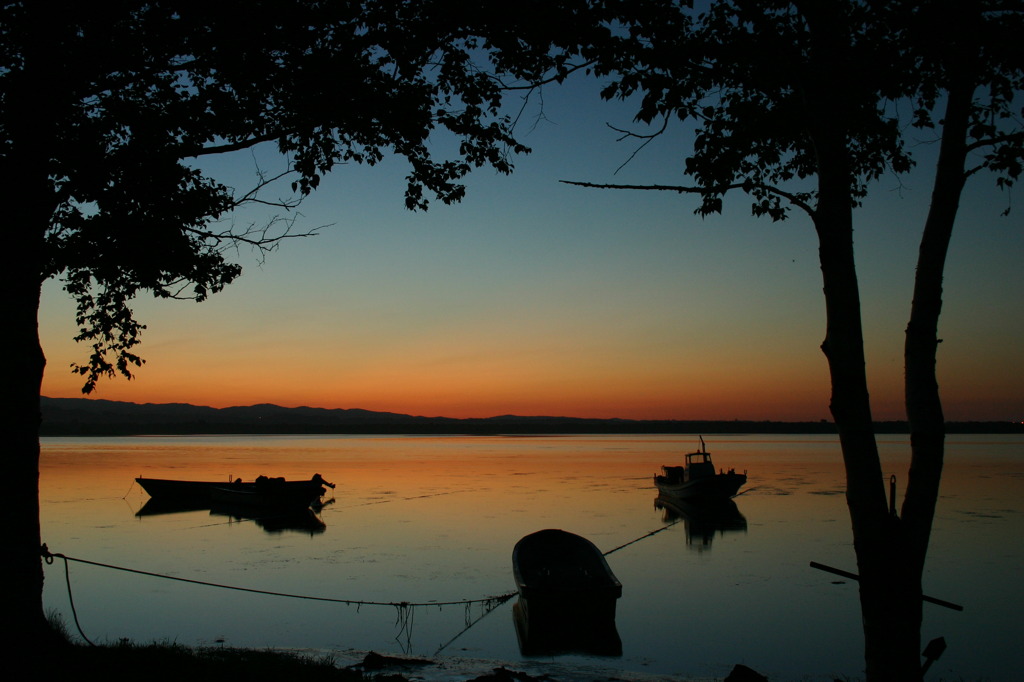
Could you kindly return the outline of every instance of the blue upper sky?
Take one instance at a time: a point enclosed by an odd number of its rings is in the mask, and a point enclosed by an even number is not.
[[[596,83],[579,78],[532,100],[518,127],[532,153],[518,158],[512,177],[481,169],[472,174],[464,202],[414,214],[403,207],[405,165],[391,157],[376,167],[340,166],[299,209],[298,230],[326,226],[314,237],[287,241],[262,264],[245,248],[235,255],[246,269],[239,281],[204,303],[140,300],[135,313],[148,326],[141,351],[147,362],[134,381],[103,381],[95,397],[140,402],[186,402],[219,406],[260,403],[360,408],[457,417],[512,413],[610,417],[702,419],[828,419],[829,373],[819,346],[826,328],[816,238],[808,217],[796,211],[783,223],[753,218],[743,195],[728,200],[723,215],[700,219],[694,197],[668,192],[595,190],[558,181],[685,184],[681,171],[690,137],[680,124],[641,150],[609,127],[630,128],[630,106],[599,102]],[[1024,419],[1024,272],[1024,212],[999,215],[1017,196],[996,190],[991,178],[980,174],[968,183],[947,266],[939,364],[941,390],[948,419]],[[909,311],[918,241],[928,203],[935,144],[923,132],[913,150],[921,165],[910,176],[881,178],[854,220],[870,380],[876,419],[902,419],[902,344]],[[40,329],[48,362],[43,395],[80,396],[68,365],[88,352],[74,343],[73,307],[55,282],[45,290]],[[242,153],[209,161],[208,170],[242,190],[252,179],[254,156]],[[265,222],[272,214],[266,209],[234,217],[238,223]],[[260,150],[259,164],[270,171],[282,162],[268,150]]]

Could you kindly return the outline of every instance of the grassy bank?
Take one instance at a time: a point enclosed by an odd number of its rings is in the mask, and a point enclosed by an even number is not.
[[[362,682],[367,679],[361,672],[337,668],[329,658],[314,658],[279,652],[224,648],[192,648],[174,644],[147,644],[118,643],[114,645],[90,646],[70,644],[53,653],[46,665],[48,673],[59,667],[63,673],[86,678],[115,679],[125,674],[140,675],[149,682],[221,679],[227,680],[236,679],[252,682],[279,682],[290,679],[317,679],[326,682]],[[398,676],[390,679],[400,680],[406,678]]]
[[[123,642],[114,645],[90,646],[70,644],[46,656],[45,671],[48,677],[71,676],[87,679],[114,679],[127,675],[140,675],[148,682],[200,682],[208,680],[244,680],[248,682],[281,682],[285,680],[315,679],[319,682],[406,682],[416,679],[417,661],[369,654],[360,665],[340,669],[330,657],[314,657],[279,651],[210,647],[196,648],[175,644],[136,644]],[[540,682],[548,677],[536,678],[525,673],[498,668],[487,674],[466,679],[466,682]]]
[[[140,644],[125,640],[109,644],[93,645],[73,642],[62,620],[51,615],[49,619],[54,635],[44,652],[34,652],[48,678],[71,677],[90,679],[114,679],[126,675],[139,675],[148,682],[199,682],[207,680],[244,680],[248,682],[280,682],[284,680],[315,679],[321,682],[408,682],[420,667],[433,665],[433,661],[390,657],[370,652],[359,664],[341,668],[331,656],[315,656],[283,651],[222,647],[190,647],[175,643]],[[467,682],[540,682],[528,674],[499,668],[486,675],[467,678]]]

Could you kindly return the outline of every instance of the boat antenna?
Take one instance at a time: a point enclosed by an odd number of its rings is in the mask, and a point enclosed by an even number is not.
[[[706,447],[701,434],[700,436],[699,434],[699,438],[701,446],[701,452],[706,452]]]

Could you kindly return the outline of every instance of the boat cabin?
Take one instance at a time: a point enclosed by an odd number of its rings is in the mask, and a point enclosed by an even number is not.
[[[662,466],[665,477],[675,482],[686,482],[698,479],[714,476],[716,473],[709,453],[705,452],[686,453],[684,466]]]
[[[738,489],[746,482],[746,474],[736,474],[732,468],[726,473],[716,471],[710,455],[707,451],[702,438],[699,451],[684,454],[684,464],[677,466],[663,466],[664,476],[654,476],[654,483],[661,493],[674,497],[687,498],[727,499],[737,494]]]
[[[689,453],[685,455],[686,463],[687,479],[691,480],[715,475],[715,470],[709,453],[702,451],[700,452]]]

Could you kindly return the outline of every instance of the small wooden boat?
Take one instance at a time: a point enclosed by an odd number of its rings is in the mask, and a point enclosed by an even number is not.
[[[586,621],[580,617],[567,623],[559,620],[547,622],[535,615],[530,616],[521,598],[513,606],[512,611],[520,652],[524,656],[531,657],[535,656],[544,657],[571,654],[608,657],[618,657],[622,655],[622,641],[617,631],[614,619],[608,620]]]
[[[206,502],[212,501],[215,489],[229,488],[233,490],[254,492],[267,482],[271,482],[283,489],[294,491],[297,496],[308,497],[308,501],[318,498],[326,492],[325,487],[334,488],[334,484],[327,482],[317,473],[308,480],[290,481],[276,478],[272,479],[262,476],[253,481],[244,482],[240,479],[233,481],[189,481],[138,477],[134,480],[154,499],[183,500]]]
[[[574,652],[602,655],[621,655],[621,642],[615,628],[616,601],[621,596],[622,586],[611,570],[605,558],[593,543],[582,537],[559,529],[547,529],[525,536],[513,548],[513,573],[520,598],[513,611],[521,650],[524,655],[545,655]]]
[[[614,616],[615,600],[621,596],[622,586],[611,570],[603,555],[592,542],[578,535],[557,529],[546,529],[526,536],[517,542],[513,550],[513,573],[520,597],[530,600],[562,602],[569,601],[603,601],[605,606],[609,606]]]
[[[297,486],[287,485],[287,481],[276,479],[257,480],[256,484],[252,486],[230,484],[211,488],[210,493],[211,503],[216,504],[220,503],[252,508],[295,509],[307,509],[323,495],[324,487]]]
[[[685,455],[685,464],[681,466],[662,466],[664,474],[654,476],[654,483],[661,493],[670,497],[715,500],[727,499],[736,495],[740,487],[746,483],[747,477],[745,473],[740,474],[731,469],[727,472],[717,472],[701,436],[700,441],[700,450]]]

